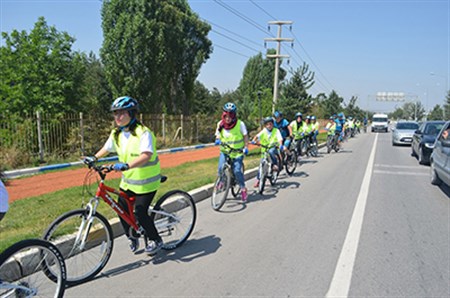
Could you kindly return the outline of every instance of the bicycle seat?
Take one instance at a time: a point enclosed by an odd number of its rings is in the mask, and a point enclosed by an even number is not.
[[[169,178],[167,176],[161,175],[161,181],[160,179],[161,183],[163,183]]]

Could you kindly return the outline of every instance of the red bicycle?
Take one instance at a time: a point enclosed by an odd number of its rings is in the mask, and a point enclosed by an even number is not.
[[[147,247],[147,239],[144,228],[136,220],[133,205],[135,198],[127,196],[124,192],[105,185],[106,174],[113,170],[112,165],[97,165],[93,162],[87,164],[90,169],[86,176],[85,186],[91,175],[97,173],[100,179],[96,193],[90,200],[85,208],[73,210],[65,213],[52,222],[44,233],[43,238],[55,244],[61,252],[65,259],[67,271],[66,284],[70,286],[84,282],[91,279],[105,267],[112,253],[114,234],[111,224],[104,216],[97,212],[97,207],[101,199],[107,203],[116,213],[130,225],[130,236],[138,238],[143,236]],[[192,233],[196,219],[196,209],[194,200],[189,193],[179,190],[172,190],[163,195],[155,204],[151,204],[148,211],[150,218],[154,222],[159,234],[163,240],[163,249],[170,250],[178,247],[184,243]],[[129,212],[123,209],[112,196],[126,198]],[[161,183],[168,178],[161,175]]]

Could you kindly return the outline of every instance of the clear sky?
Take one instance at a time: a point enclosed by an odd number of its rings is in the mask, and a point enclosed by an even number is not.
[[[419,100],[430,110],[435,104],[443,104],[450,77],[450,0],[425,0],[419,1],[403,0],[326,0],[271,0],[188,0],[192,10],[213,26],[209,36],[213,43],[214,50],[210,58],[202,67],[199,79],[209,89],[216,87],[222,92],[236,89],[242,76],[243,69],[249,58],[260,52],[265,53],[264,38],[274,37],[277,32],[277,25],[267,31],[268,22],[276,20],[293,21],[292,32],[288,26],[283,27],[282,36],[295,39],[293,49],[290,43],[284,43],[280,53],[290,55],[289,63],[285,58],[282,67],[296,69],[305,61],[316,74],[316,83],[310,91],[314,94],[322,92],[327,94],[335,90],[348,101],[352,95],[358,96],[360,106],[375,111],[389,111],[401,103],[376,102],[376,92],[405,92],[407,100]],[[77,39],[72,49],[98,53],[102,43],[102,35],[100,9],[102,2],[98,0],[1,0],[1,31],[10,33],[13,29],[30,31],[39,16],[44,16],[48,24],[68,33]],[[268,42],[267,47],[276,47],[275,42]]]

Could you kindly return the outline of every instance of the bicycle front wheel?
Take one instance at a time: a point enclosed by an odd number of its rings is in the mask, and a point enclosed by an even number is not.
[[[267,176],[267,165],[265,161],[266,160],[262,161],[261,160],[259,167],[259,179],[260,177],[259,186],[259,193],[262,194],[264,190]]]
[[[51,224],[44,233],[43,239],[51,242],[57,246],[65,259],[67,271],[67,285],[75,285],[90,280],[104,268],[108,261],[112,253],[113,243],[113,234],[112,229],[107,219],[98,213],[94,214],[90,218],[87,209],[76,209],[68,212],[62,215]],[[49,277],[52,278],[52,272],[49,270]]]
[[[286,154],[286,172],[290,175],[292,175],[294,173],[297,166],[297,154],[295,150],[291,150],[289,154]]]
[[[182,245],[189,237],[193,231],[196,220],[196,208],[195,203],[192,197],[189,193],[179,190],[173,190],[163,195],[158,201],[154,207],[149,209],[149,213],[151,220],[153,220],[156,228],[163,241],[163,249],[169,250],[174,249]]]
[[[66,277],[66,269],[63,256],[54,245],[46,241],[39,239],[29,239],[18,242],[7,249],[0,255],[0,297],[54,297],[58,298],[64,296]],[[54,275],[54,280],[49,279],[46,273],[50,269]]]
[[[229,168],[225,166],[220,172],[219,176],[218,176],[214,185],[213,192],[211,198],[211,205],[214,210],[218,211],[224,204],[227,198],[229,192],[231,181],[231,177]]]

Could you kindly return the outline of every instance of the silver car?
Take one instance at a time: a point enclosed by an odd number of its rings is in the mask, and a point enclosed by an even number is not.
[[[437,185],[444,183],[450,187],[450,121],[447,121],[441,130],[437,137],[433,147],[434,147],[431,156],[430,161],[431,179],[431,183]]]
[[[412,142],[414,133],[418,128],[419,126],[417,122],[413,121],[400,121],[396,123],[395,127],[392,131],[392,144],[393,146],[398,145],[410,145]]]

